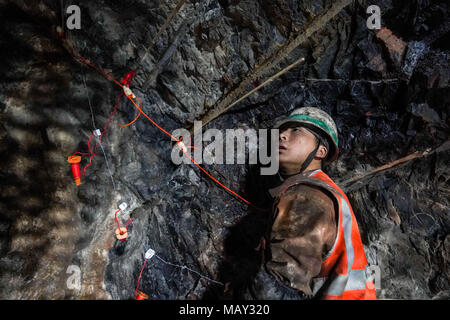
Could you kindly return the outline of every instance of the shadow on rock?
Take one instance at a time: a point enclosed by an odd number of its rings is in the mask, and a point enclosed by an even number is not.
[[[218,285],[211,286],[207,291],[203,297],[204,300],[212,300],[217,299],[221,300],[238,299],[243,299],[243,292],[247,286],[257,274],[261,264],[261,254],[258,248],[261,239],[268,227],[268,220],[272,201],[268,193],[268,189],[275,186],[275,176],[263,176],[259,175],[260,169],[259,165],[249,167],[249,172],[246,178],[246,190],[245,194],[248,200],[257,207],[268,211],[260,210],[250,207],[246,214],[233,226],[227,231],[229,231],[224,241],[224,248],[225,258],[222,262],[219,268],[219,281],[225,284],[225,287]]]

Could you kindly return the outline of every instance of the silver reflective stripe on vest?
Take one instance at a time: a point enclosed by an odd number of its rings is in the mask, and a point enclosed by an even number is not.
[[[354,251],[351,237],[352,229],[352,221],[351,210],[346,200],[341,196],[340,195],[341,200],[342,208],[344,239],[345,239],[345,244],[347,255],[347,272],[349,273],[353,264],[354,258]]]
[[[365,283],[366,277],[365,270],[351,270],[354,259],[354,251],[351,237],[352,231],[352,216],[350,207],[345,198],[336,190],[330,186],[329,187],[335,192],[333,192],[339,199],[339,205],[342,212],[342,226],[346,251],[347,269],[347,275],[332,275],[333,278],[328,286],[324,291],[324,294],[340,296],[347,290],[361,289],[365,289]],[[327,278],[313,278],[312,288],[314,295],[318,292],[325,282]],[[336,249],[334,244],[332,250]],[[310,176],[318,171],[317,169]],[[338,237],[339,235],[339,230],[338,231]],[[337,238],[335,244],[338,240]]]
[[[344,291],[349,290],[363,290],[367,287],[365,283],[366,279],[365,269],[361,270],[351,270],[348,275],[337,275],[333,276],[333,279],[328,288],[324,292],[325,294],[338,296],[342,295]],[[325,276],[320,278],[314,278],[312,284],[312,290],[314,295],[318,292],[325,282],[327,278]]]
[[[320,289],[321,289],[327,278],[325,277],[317,277],[312,279],[312,283],[311,287],[314,297]]]
[[[310,177],[316,173],[320,171],[321,171],[321,169],[317,169],[313,171],[307,176]]]
[[[366,271],[367,270],[364,269],[360,270],[351,270],[350,273],[349,279],[346,286],[345,290],[349,290],[364,289],[366,288]]]
[[[334,276],[329,286],[324,293],[331,295],[337,295],[339,296],[343,294],[346,288],[349,279],[350,273],[354,258],[354,252],[352,242],[351,240],[352,222],[351,212],[349,206],[344,198],[339,194],[338,195],[340,204],[342,212],[342,224],[345,246],[346,250],[347,270],[347,275],[342,275]]]

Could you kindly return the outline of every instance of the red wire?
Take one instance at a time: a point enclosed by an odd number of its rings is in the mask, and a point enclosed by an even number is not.
[[[229,192],[236,196],[244,202],[249,205],[258,210],[265,211],[267,211],[267,209],[258,208],[258,207],[254,205],[249,201],[244,198],[221,183],[203,168],[193,159],[183,150],[181,151],[200,169],[209,177],[215,182]],[[132,98],[128,97],[128,98],[139,111],[151,122],[158,128],[165,133],[179,144],[181,140],[182,139],[177,139],[172,135],[166,131],[157,124],[136,104]],[[141,100],[137,97],[136,97],[138,101],[142,104]]]
[[[120,232],[121,230],[121,229],[117,216],[117,212],[118,214],[121,210],[122,209],[118,209],[115,213],[115,218],[117,225],[119,229]],[[132,218],[130,218],[125,226],[126,229],[128,229],[128,226],[132,223],[134,219]]]
[[[90,142],[92,138],[94,135],[94,133],[92,133],[89,138],[88,141],[88,149],[91,154],[92,152],[90,145]]]
[[[96,154],[97,147],[98,145],[98,141],[95,146],[94,152],[93,153],[91,149],[90,142],[91,140],[94,135],[94,133],[92,133],[88,140],[88,149],[90,153],[91,156],[90,156],[88,164],[87,163],[83,169],[83,172],[80,174],[84,175],[86,172],[87,167],[91,166],[92,164],[92,159]]]
[[[128,228],[128,226],[132,223],[134,219],[132,218],[130,218],[127,223],[125,227],[127,230]]]
[[[127,124],[123,125],[119,124],[120,127],[127,127],[131,125],[135,122],[137,121],[141,114],[141,112],[139,112],[137,116],[136,116],[134,120]],[[142,105],[141,103],[141,107],[142,109]]]
[[[115,218],[118,228],[119,228],[119,232],[121,232],[120,225],[117,217],[117,213],[121,211],[121,209],[118,209],[115,213]]]
[[[102,134],[103,136],[107,131],[107,129],[112,121],[112,118],[115,113],[116,113],[118,105],[120,101],[120,99],[123,95],[123,92],[116,97],[116,102],[114,106],[113,110],[109,117],[107,122],[105,123]]]
[[[175,141],[179,141],[172,135],[161,127],[155,122],[136,104],[132,98],[128,97],[127,97],[140,112],[153,124],[159,129],[174,140]],[[142,105],[142,101],[137,97],[135,98],[139,101],[140,105]]]
[[[210,174],[191,158],[187,153],[182,150],[185,155],[200,169],[209,177],[215,182],[228,191],[240,199],[247,204],[258,210],[266,212],[268,209],[262,209],[257,207],[247,200],[221,183]],[[140,112],[154,125],[163,132],[170,137],[179,144],[180,140],[178,140],[168,132],[161,127],[146,114],[134,101],[131,97],[127,96],[127,97]],[[124,85],[120,83],[107,73],[102,70],[98,68],[83,57],[78,58],[83,62],[96,70],[107,78],[115,83],[123,89]],[[142,106],[142,101],[137,97],[136,98]],[[126,76],[130,78],[133,76],[129,76],[131,72]]]
[[[94,65],[86,59],[84,57],[78,56],[77,58],[87,65],[91,67],[100,73],[104,76],[118,85],[118,86],[122,87],[124,86],[107,73],[102,70]]]
[[[72,157],[77,154],[90,156],[88,162],[83,169],[80,175],[85,175],[88,167],[92,165],[92,161],[93,157],[97,155],[97,150],[99,142],[97,140],[93,153],[92,151],[90,143],[94,133],[92,133],[88,140],[88,147],[89,153],[75,152]],[[107,130],[112,121],[112,118],[116,112],[120,99],[123,95],[123,92],[116,97],[116,102],[114,106],[113,110],[108,117],[108,119],[104,126],[99,139],[101,144],[102,140],[102,136],[107,133]],[[122,83],[129,85],[134,77],[134,71],[130,71],[122,80]],[[91,64],[91,63],[82,57],[79,57],[81,61],[82,61],[95,69],[105,75],[102,71]],[[131,124],[136,121],[140,114],[138,116]],[[112,77],[107,77],[109,78],[116,82]]]
[[[136,288],[135,291],[135,297],[137,297],[137,293],[139,286],[140,281],[142,273],[145,267],[147,260],[146,258],[144,261],[144,263],[139,275]]]

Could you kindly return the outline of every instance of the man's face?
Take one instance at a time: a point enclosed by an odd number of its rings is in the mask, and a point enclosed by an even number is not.
[[[303,163],[311,152],[316,148],[317,142],[315,136],[305,128],[298,125],[298,123],[286,123],[280,127],[279,144],[279,163],[282,170],[287,171],[298,171]]]

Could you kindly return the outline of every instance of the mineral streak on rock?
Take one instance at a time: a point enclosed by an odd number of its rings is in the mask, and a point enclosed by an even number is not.
[[[406,43],[402,40],[394,35],[391,30],[382,27],[376,35],[379,39],[383,41],[388,51],[392,61],[396,66],[401,66],[406,48]]]

